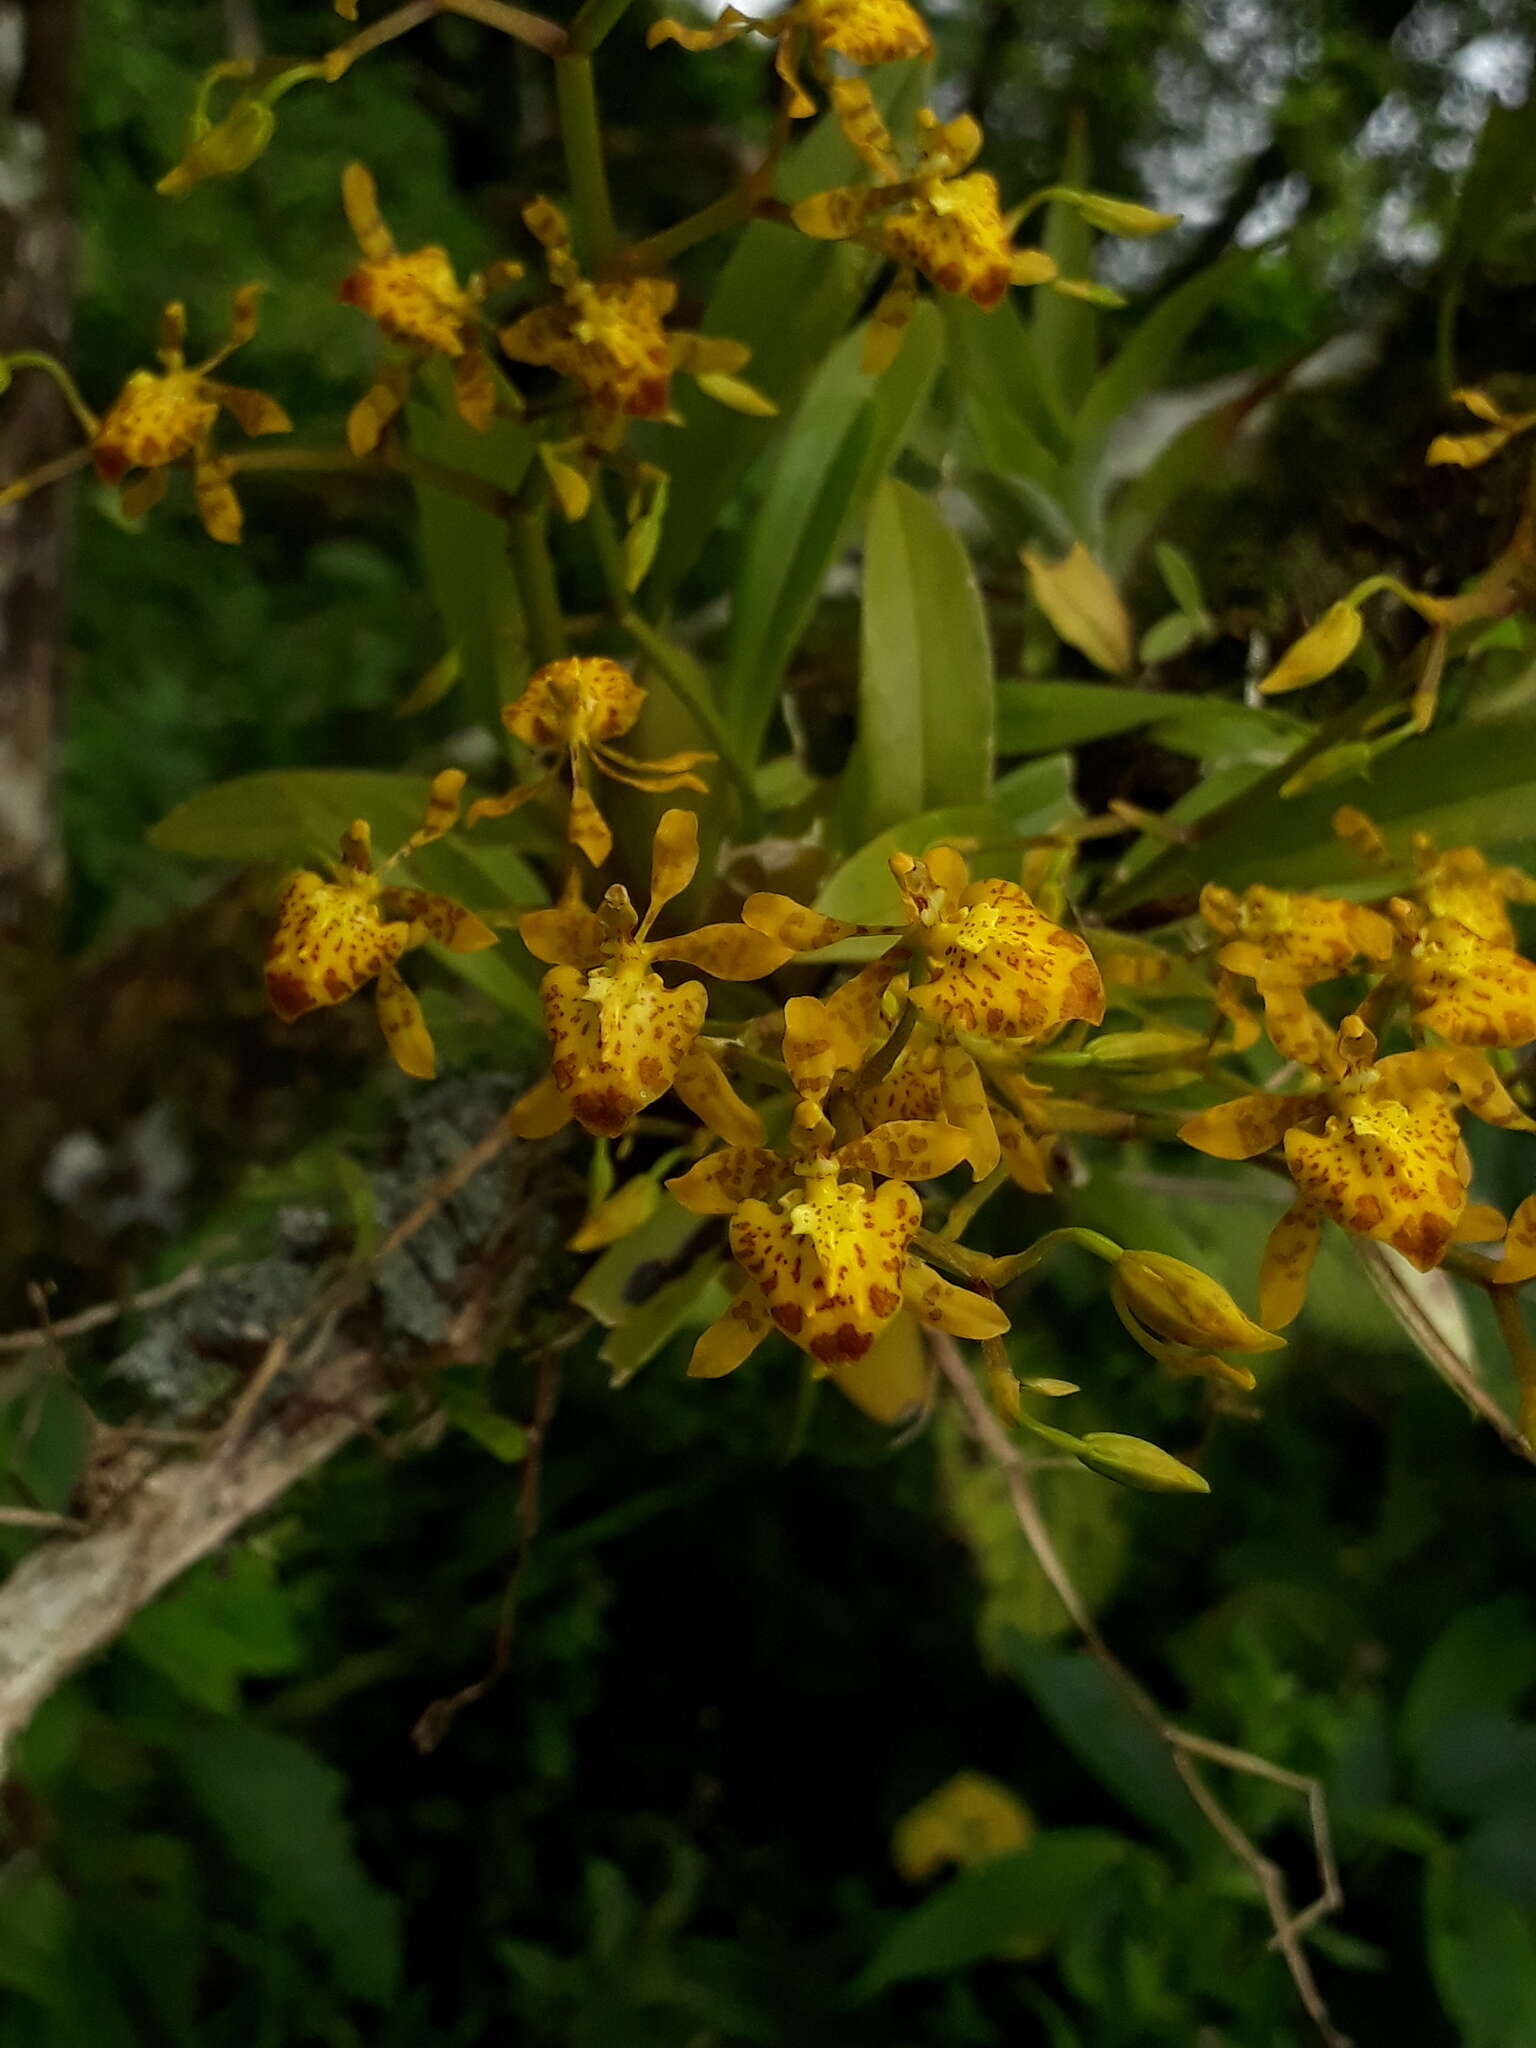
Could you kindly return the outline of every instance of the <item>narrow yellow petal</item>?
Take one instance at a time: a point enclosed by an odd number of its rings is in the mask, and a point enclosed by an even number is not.
[[[725,1376],[734,1371],[759,1346],[772,1327],[765,1302],[755,1286],[748,1283],[736,1297],[729,1307],[697,1340],[687,1371],[689,1377],[711,1379]]]
[[[1321,1219],[1308,1202],[1295,1202],[1278,1221],[1270,1235],[1262,1263],[1259,1284],[1260,1319],[1272,1330],[1284,1328],[1296,1318],[1304,1304],[1309,1277],[1321,1240]]]
[[[379,1022],[391,1055],[402,1071],[416,1078],[433,1079],[435,1072],[435,1053],[417,997],[394,967],[386,966],[377,977],[376,1008]]]

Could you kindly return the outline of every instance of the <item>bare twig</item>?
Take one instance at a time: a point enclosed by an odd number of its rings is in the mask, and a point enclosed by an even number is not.
[[[974,1441],[1003,1476],[1016,1519],[1040,1567],[1092,1657],[1146,1725],[1167,1748],[1172,1764],[1201,1814],[1233,1856],[1250,1873],[1262,1897],[1274,1930],[1271,1944],[1283,1960],[1301,2002],[1326,2048],[1350,2048],[1350,2042],[1335,2028],[1301,1942],[1303,1932],[1343,1904],[1320,1785],[1313,1779],[1290,1773],[1251,1754],[1189,1734],[1166,1720],[1156,1700],[1111,1650],[1087,1608],[1054,1543],[1023,1458],[986,1399],[952,1339],[934,1333],[929,1338],[938,1367],[954,1393]],[[1282,1872],[1237,1823],[1210,1788],[1197,1766],[1200,1759],[1296,1789],[1307,1798],[1321,1883],[1319,1899],[1298,1914],[1291,1908]]]
[[[199,1262],[186,1268],[171,1280],[116,1302],[100,1303],[60,1321],[47,1321],[37,1328],[0,1335],[0,1355],[24,1353],[51,1348],[57,1343],[105,1326],[127,1314],[159,1307],[198,1286],[207,1277],[206,1268]]]
[[[1536,1464],[1536,1450],[1529,1439],[1481,1384],[1472,1367],[1437,1326],[1397,1266],[1382,1247],[1368,1241],[1355,1240],[1369,1280],[1436,1374],[1458,1395],[1474,1415],[1489,1425],[1511,1453]]]
[[[521,1469],[517,1516],[517,1538],[513,1560],[503,1591],[491,1663],[483,1676],[450,1696],[430,1702],[411,1730],[413,1744],[423,1754],[429,1754],[441,1743],[459,1712],[484,1697],[504,1676],[510,1664],[520,1595],[540,1522],[543,1457],[560,1390],[559,1361],[555,1345],[543,1348],[538,1359],[533,1412],[527,1427],[527,1453]]]

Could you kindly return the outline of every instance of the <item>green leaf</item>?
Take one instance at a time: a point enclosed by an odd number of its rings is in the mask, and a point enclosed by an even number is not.
[[[339,1986],[350,1995],[384,2006],[396,1996],[401,1964],[398,1902],[375,1884],[358,1860],[342,1807],[347,1781],[300,1743],[250,1725],[237,1723],[189,1733],[175,1755],[193,1797],[223,1835],[232,1854],[262,1882],[266,1912],[274,1924],[301,1930],[328,1954]]]
[[[1450,1851],[1432,1860],[1426,1876],[1424,1900],[1428,1959],[1437,1990],[1457,2029],[1461,2048],[1513,2048],[1513,2044],[1536,2040],[1536,1938],[1529,1915],[1513,1900],[1487,1887],[1468,1870],[1462,1857]]]
[[[1247,409],[1247,395],[1215,407],[1178,432],[1139,474],[1128,480],[1116,494],[1113,511],[1105,522],[1103,557],[1107,568],[1118,577],[1124,576],[1148,541],[1183,497],[1219,482],[1224,474],[1224,459]]]
[[[725,1262],[717,1252],[707,1252],[693,1262],[684,1273],[660,1286],[603,1341],[598,1357],[610,1368],[610,1385],[617,1389],[627,1384],[678,1332],[686,1328],[703,1328],[726,1309],[729,1297],[721,1280]]]
[[[504,1464],[519,1463],[527,1456],[528,1433],[522,1424],[492,1407],[482,1389],[446,1375],[440,1383],[439,1403],[450,1424]]]
[[[1203,627],[1207,625],[1209,618],[1198,573],[1194,565],[1183,551],[1167,542],[1157,544],[1154,554],[1159,573],[1176,605],[1190,620]]]
[[[1360,882],[1359,863],[1332,833],[1331,819],[1342,802],[1365,809],[1381,828],[1391,851],[1407,872],[1411,834],[1425,831],[1444,847],[1476,843],[1488,852],[1518,853],[1529,844],[1530,818],[1536,814],[1536,720],[1469,723],[1399,747],[1380,761],[1370,777],[1338,782],[1288,802],[1273,801],[1258,814],[1244,809],[1158,877],[1159,893],[1178,894],[1214,879],[1236,889],[1260,880],[1278,888],[1314,888]],[[1384,878],[1373,878],[1372,891],[1379,894]]]
[[[1194,275],[1166,296],[1143,318],[1092,383],[1073,422],[1068,493],[1089,524],[1097,523],[1108,483],[1103,459],[1115,426],[1137,404],[1164,388],[1191,332],[1214,306],[1233,290],[1256,259],[1252,251],[1237,251]]]
[[[992,771],[994,686],[986,620],[966,550],[928,497],[896,479],[881,484],[872,502],[864,558],[858,758],[855,774],[863,799],[863,832],[867,834],[923,811],[985,801]]]
[[[1189,1847],[1204,1839],[1205,1825],[1173,1766],[1166,1747],[1103,1672],[1085,1653],[1053,1651],[1011,1630],[1003,1635],[1000,1648],[1005,1669],[1023,1686],[1060,1739],[1070,1747],[1088,1771],[1143,1820]]]
[[[748,530],[736,586],[723,692],[728,714],[749,753],[755,753],[778,698],[782,677],[849,526],[888,469],[925,404],[938,368],[943,336],[939,315],[929,303],[919,303],[895,363],[876,381],[858,367],[864,329],[848,335],[828,359],[795,414],[764,495]]]
[[[1460,1613],[1433,1643],[1417,1669],[1405,1699],[1399,1725],[1404,1740],[1412,1749],[1422,1750],[1440,1723],[1468,1711],[1510,1712],[1536,1682],[1536,1633],[1525,1598],[1512,1593]]]
[[[1036,360],[1043,386],[1063,422],[1072,420],[1095,378],[1098,321],[1092,304],[1040,287],[1033,292],[1031,326]],[[1055,200],[1048,206],[1042,246],[1055,260],[1062,278],[1087,279],[1092,268],[1093,233],[1074,205]],[[1073,189],[1086,189],[1090,182],[1087,122],[1079,108],[1072,115],[1067,151],[1058,183]]]
[[[942,310],[948,337],[947,362],[962,403],[964,417],[987,469],[1027,481],[1061,521],[1060,542],[1069,542],[1072,529],[1059,509],[1064,490],[1065,436],[1043,393],[1034,337],[1010,300],[988,313],[967,300],[945,295]]]
[[[543,1038],[544,1018],[535,983],[539,970],[530,964],[529,956],[514,936],[501,948],[474,953],[455,953],[433,943],[427,949],[440,964],[493,1002],[499,1008]]]
[[[1016,867],[1019,840],[1055,829],[1073,813],[1069,756],[1059,755],[1035,763],[997,783],[991,804],[942,808],[907,818],[878,833],[838,868],[818,895],[816,907],[829,914],[856,922],[881,924],[900,922],[901,900],[887,865],[889,854],[899,850],[922,851],[942,838],[974,840],[979,844],[972,864],[977,875],[1006,871],[1010,861]],[[989,866],[988,855],[1003,857],[1001,866]]]
[[[1153,667],[1175,658],[1188,650],[1200,634],[1200,627],[1184,613],[1175,611],[1158,620],[1142,634],[1138,644],[1138,657],[1143,667]]]
[[[1072,1828],[1040,1832],[1028,1848],[962,1872],[901,1919],[888,1934],[854,1988],[856,1997],[870,1998],[891,1985],[920,1977],[949,1974],[1018,1945],[1035,1952],[1051,1945],[1091,1892],[1130,1850],[1126,1839],[1102,1829]]]
[[[248,1548],[233,1552],[228,1558],[198,1565],[167,1593],[141,1612],[121,1637],[122,1647],[165,1677],[194,1703],[220,1714],[234,1713],[241,1701],[241,1681],[248,1675],[270,1675],[294,1669],[303,1661],[303,1646],[295,1630],[288,1596],[276,1582],[270,1563]]]
[[[1258,757],[1278,760],[1308,730],[1298,720],[1282,714],[1197,695],[1085,682],[1045,681],[1000,684],[997,691],[998,750],[1002,755],[1047,753],[1155,725],[1159,742],[1198,757],[1219,751],[1235,752],[1241,743]]]
[[[340,836],[353,819],[365,817],[371,823],[376,851],[385,856],[421,823],[432,781],[426,776],[367,770],[283,769],[260,771],[198,792],[149,829],[148,842],[160,851],[237,863],[322,864],[335,857]],[[547,901],[547,893],[531,868],[506,841],[481,827],[472,834],[459,831],[414,853],[410,870],[428,886],[456,896],[476,910],[503,908],[510,902],[534,905]]]
[[[518,695],[528,672],[527,643],[521,603],[508,555],[505,521],[450,490],[417,480],[414,484],[423,561],[447,645],[458,652],[467,704],[475,717],[495,729],[500,705]],[[520,486],[533,455],[533,441],[524,428],[499,418],[483,436],[450,413],[414,402],[405,409],[411,449],[434,462],[463,471],[512,493]]]
[[[792,409],[813,372],[853,317],[877,259],[854,245],[815,240],[777,222],[754,221],[735,243],[701,323],[702,331],[743,341],[753,351],[746,376],[785,413]],[[673,487],[666,527],[646,588],[647,605],[658,613],[669,603],[754,463],[781,429],[783,421],[741,414],[720,407],[681,378],[674,382],[674,403],[685,427],[639,437],[648,456],[668,472]],[[860,168],[835,119],[827,113],[786,156],[779,175],[779,197],[789,202],[849,181]],[[912,62],[883,66],[873,88],[886,118],[899,128],[909,120],[923,89],[926,65]]]

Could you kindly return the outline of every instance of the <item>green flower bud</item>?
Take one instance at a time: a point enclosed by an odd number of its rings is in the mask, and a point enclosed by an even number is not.
[[[1209,1493],[1209,1484],[1201,1474],[1152,1443],[1133,1437],[1114,1433],[1094,1432],[1082,1438],[1076,1454],[1079,1462],[1099,1475],[1140,1491]]]
[[[261,99],[242,94],[220,121],[191,142],[182,160],[157,183],[156,191],[164,196],[183,196],[205,181],[237,175],[260,157],[268,147],[275,129],[275,118],[271,106]]]

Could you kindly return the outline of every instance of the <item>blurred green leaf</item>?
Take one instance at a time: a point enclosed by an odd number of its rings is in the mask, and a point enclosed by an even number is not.
[[[1101,1669],[1086,1653],[1054,1651],[1011,1631],[1001,1641],[1004,1666],[1027,1691],[1058,1737],[1070,1747],[1088,1771],[1139,1817],[1187,1847],[1203,1841],[1206,1826],[1174,1768],[1167,1749]]]
[[[1361,881],[1360,864],[1332,832],[1331,819],[1342,802],[1358,805],[1375,820],[1406,874],[1411,835],[1422,830],[1446,848],[1471,843],[1489,852],[1518,852],[1529,843],[1530,819],[1536,811],[1536,721],[1464,724],[1404,745],[1383,758],[1370,777],[1337,783],[1288,802],[1269,802],[1260,813],[1245,809],[1179,859],[1176,871],[1159,877],[1159,887],[1172,895],[1214,879],[1236,889],[1261,880],[1277,888],[1315,888]],[[1385,877],[1371,879],[1371,893],[1380,894]]]
[[[377,853],[383,857],[404,841],[422,820],[432,781],[426,776],[367,770],[277,769],[237,778],[202,791],[174,809],[149,830],[149,841],[161,851],[237,863],[323,864],[335,858],[340,836],[354,818],[368,819]],[[548,892],[515,848],[479,829],[474,834],[458,831],[421,849],[411,857],[411,871],[428,885],[483,911],[546,902]]]
[[[1430,1647],[1414,1675],[1404,1702],[1399,1723],[1403,1739],[1412,1749],[1423,1750],[1438,1725],[1457,1714],[1473,1710],[1508,1713],[1536,1684],[1536,1622],[1525,1597],[1514,1594],[1473,1607],[1457,1616]]]
[[[1529,1915],[1516,1904],[1471,1876],[1460,1856],[1451,1851],[1431,1861],[1425,1883],[1425,1917],[1428,1958],[1437,1989],[1459,2031],[1460,2048],[1507,2048],[1536,2038],[1536,1938]]]
[[[1072,421],[1092,386],[1097,364],[1098,319],[1091,303],[1040,287],[1031,292],[1031,327],[1035,355],[1042,384],[1063,424]],[[1076,207],[1062,201],[1052,201],[1046,211],[1042,246],[1054,259],[1061,277],[1071,280],[1091,277],[1094,235]],[[1087,189],[1091,182],[1088,125],[1081,107],[1070,116],[1068,143],[1058,183],[1073,189]]]
[[[887,1936],[855,1986],[855,1996],[867,1999],[896,1983],[957,1971],[1019,1945],[1032,1952],[1048,1947],[1078,1909],[1083,1899],[1128,1852],[1128,1841],[1105,1830],[1068,1828],[1040,1832],[1027,1849],[965,1870],[901,1919]]]
[[[997,687],[998,749],[1002,755],[1051,752],[1156,724],[1158,742],[1198,755],[1247,740],[1255,752],[1264,749],[1276,760],[1307,730],[1298,720],[1266,709],[1254,709],[1222,699],[1088,682],[1004,682]]]
[[[816,240],[778,222],[754,221],[739,238],[716,284],[700,329],[744,342],[753,351],[746,375],[755,386],[787,414],[853,316],[876,261],[868,251],[846,244]],[[783,421],[727,411],[679,378],[673,394],[684,432],[659,432],[647,440],[648,452],[672,480],[668,518],[645,592],[648,606],[660,610],[670,603],[754,462],[772,442]],[[779,172],[779,194],[787,203],[848,181],[860,167],[830,112],[787,152]],[[924,86],[925,65],[909,62],[883,66],[872,87],[887,118],[898,129],[909,120]]]
[[[1098,524],[1108,483],[1103,459],[1116,424],[1137,405],[1165,387],[1188,338],[1204,317],[1238,286],[1255,259],[1252,251],[1237,251],[1189,278],[1161,299],[1125,339],[1086,392],[1072,422],[1072,445],[1068,489],[1071,504],[1090,529]]]
[[[267,1918],[276,1926],[303,1930],[329,1956],[338,1984],[352,1996],[385,2006],[396,1996],[401,1966],[398,1902],[374,1883],[359,1861],[342,1810],[345,1778],[301,1743],[254,1726],[234,1724],[189,1732],[176,1758],[191,1795],[224,1836],[233,1855],[261,1881]]]
[[[294,1669],[303,1661],[303,1650],[286,1593],[277,1581],[269,1562],[247,1547],[220,1561],[202,1563],[136,1617],[120,1639],[125,1649],[166,1678],[193,1703],[220,1714],[232,1714],[240,1704],[243,1678],[255,1675],[268,1676]]]
[[[422,556],[447,645],[457,653],[467,705],[474,716],[498,732],[498,707],[518,694],[526,680],[528,659],[522,608],[508,554],[505,520],[450,490],[417,479],[415,489]],[[451,413],[424,403],[411,403],[406,412],[411,450],[435,462],[490,482],[510,493],[519,488],[533,455],[533,441],[524,428],[500,418],[482,436]]]
[[[863,328],[851,333],[830,355],[798,408],[745,541],[735,594],[723,692],[727,710],[749,753],[756,753],[778,698],[782,677],[845,534],[892,461],[927,398],[938,369],[943,330],[936,310],[925,302],[918,304],[896,360],[880,379],[870,379],[860,368]]]
[[[899,480],[887,479],[872,501],[864,559],[858,763],[853,773],[862,798],[862,837],[924,811],[986,801],[993,761],[993,672],[987,626],[969,557],[930,499]]]

